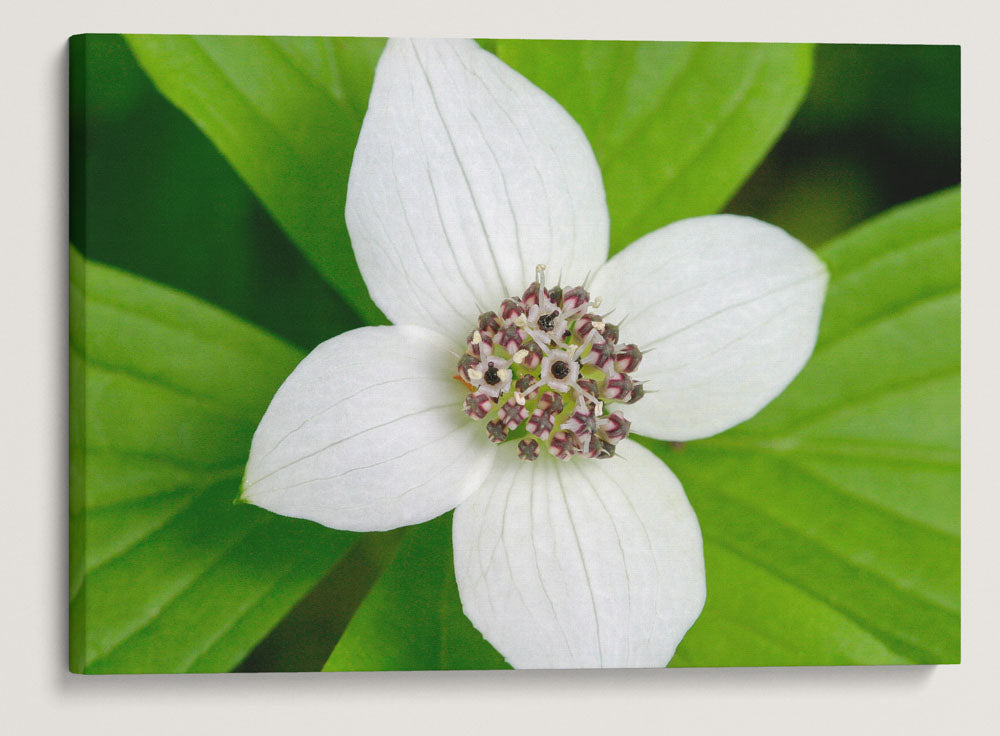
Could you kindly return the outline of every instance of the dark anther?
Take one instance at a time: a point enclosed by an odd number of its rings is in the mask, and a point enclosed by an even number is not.
[[[560,312],[556,311],[554,312],[542,315],[538,319],[538,325],[541,330],[548,332],[552,330],[554,326],[554,321]]]
[[[625,402],[632,405],[644,397],[644,389],[642,383],[635,383],[632,388],[631,392],[627,401]]]
[[[557,379],[562,379],[569,375],[570,370],[568,364],[563,361],[557,361],[551,365],[551,374]]]
[[[613,457],[616,451],[615,445],[598,438],[595,438],[599,444],[596,455],[597,459],[605,459]]]
[[[491,386],[499,383],[501,379],[495,366],[491,363],[486,371],[485,370],[484,377],[485,381]]]

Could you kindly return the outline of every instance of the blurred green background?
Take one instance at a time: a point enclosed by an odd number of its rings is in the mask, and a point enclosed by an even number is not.
[[[362,322],[304,259],[217,150],[186,116],[163,98],[140,69],[121,36],[88,35],[86,64],[74,66],[71,100],[71,239],[89,258],[114,265],[202,297],[307,349],[340,331]],[[960,50],[952,46],[817,45],[814,74],[806,100],[776,146],[725,209],[776,223],[813,247],[886,208],[960,183]],[[83,210],[84,195],[101,205]]]

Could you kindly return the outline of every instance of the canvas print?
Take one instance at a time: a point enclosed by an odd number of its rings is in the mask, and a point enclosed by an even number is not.
[[[959,51],[958,47],[540,40],[83,35],[71,39],[70,452],[70,669],[82,673],[673,667],[949,663],[960,660],[959,597]]]

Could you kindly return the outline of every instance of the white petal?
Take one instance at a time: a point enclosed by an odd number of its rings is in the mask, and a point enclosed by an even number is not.
[[[697,520],[677,478],[650,451],[626,439],[617,446],[622,458],[560,462],[545,456],[530,464],[499,453],[493,472],[482,488],[456,509],[453,529],[456,577],[465,613],[482,634],[517,668],[628,667],[665,667],[680,641],[699,614],[705,601],[705,574],[701,535]]]
[[[278,390],[254,435],[244,480],[243,499],[280,514],[309,519],[333,528],[362,531],[383,530],[429,520],[453,508],[483,482],[495,454],[482,427],[462,413],[464,389],[453,378],[456,363],[443,337],[420,326],[390,326],[358,328],[322,343],[301,362]]]
[[[717,215],[679,221],[641,238],[610,260],[595,276],[591,293],[604,297],[604,308],[616,307],[615,318],[624,319],[620,340],[638,345],[645,353],[634,378],[646,382],[647,395],[626,411],[635,433],[671,440],[685,440],[711,436],[750,418],[784,390],[810,357],[815,344],[828,276],[825,265],[811,250],[779,228],[748,217]]]
[[[431,41],[390,40],[379,62],[369,105],[355,152],[348,188],[346,215],[356,259],[374,301],[394,323],[422,323],[448,335],[465,333],[481,308],[496,309],[504,297],[521,294],[534,279],[536,263],[549,264],[553,283],[561,269],[564,283],[578,283],[607,258],[608,216],[599,167],[582,130],[552,98],[472,41],[441,40]]]

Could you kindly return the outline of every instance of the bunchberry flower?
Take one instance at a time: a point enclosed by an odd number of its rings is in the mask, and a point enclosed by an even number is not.
[[[381,57],[352,167],[346,213],[354,252],[372,298],[395,325],[352,330],[320,345],[294,370],[275,396],[253,438],[242,497],[267,509],[341,529],[382,530],[425,521],[452,509],[456,579],[465,612],[482,634],[516,667],[664,666],[703,607],[706,588],[700,529],[679,482],[656,456],[627,437],[631,432],[666,440],[690,440],[715,434],[751,417],[784,389],[812,353],[827,282],[826,268],[807,248],[778,228],[748,218],[723,215],[680,221],[649,234],[608,260],[608,213],[598,165],[582,130],[554,100],[472,41],[390,41]]]

